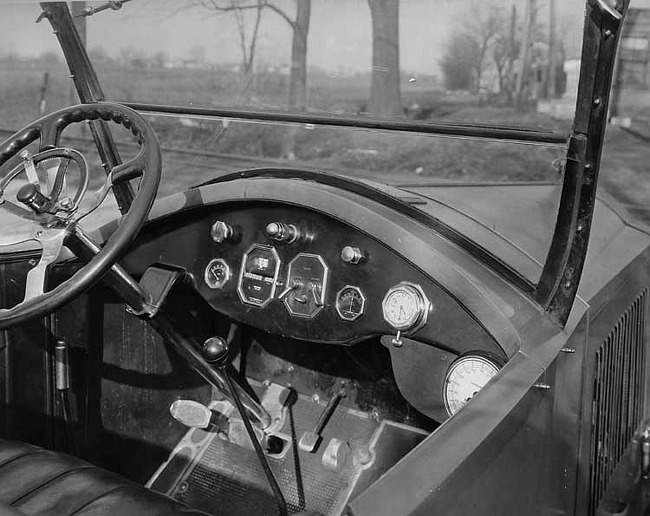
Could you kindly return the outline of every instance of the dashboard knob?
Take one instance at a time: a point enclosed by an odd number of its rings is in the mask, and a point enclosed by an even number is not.
[[[340,257],[343,262],[351,264],[357,264],[361,262],[364,257],[364,253],[357,247],[349,246],[345,246],[341,251]]]
[[[223,221],[218,220],[214,223],[211,229],[211,235],[213,240],[218,243],[222,243],[233,238],[234,234],[234,230],[232,226]]]
[[[299,235],[298,229],[292,224],[286,224],[279,222],[271,222],[266,226],[265,230],[268,237],[274,240],[282,242],[291,243],[297,239]]]

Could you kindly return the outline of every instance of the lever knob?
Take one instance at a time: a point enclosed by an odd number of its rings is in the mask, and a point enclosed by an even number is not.
[[[228,353],[228,346],[225,340],[219,337],[211,337],[205,341],[203,345],[202,354],[205,360],[212,365],[219,366],[226,360]]]
[[[34,184],[28,183],[20,188],[16,195],[17,200],[31,208],[35,213],[39,214],[49,210],[50,206],[50,200],[43,194],[40,191]]]

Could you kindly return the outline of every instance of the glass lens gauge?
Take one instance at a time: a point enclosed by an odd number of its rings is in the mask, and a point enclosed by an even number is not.
[[[419,285],[403,282],[389,289],[383,301],[382,306],[384,319],[394,328],[400,331],[415,331],[421,328],[426,323],[429,312],[431,309],[431,304],[423,290]]]
[[[223,259],[219,258],[210,261],[206,267],[204,274],[204,281],[211,289],[222,289],[229,280],[231,276],[231,270],[227,263]]]
[[[329,269],[321,256],[308,253],[299,253],[289,264],[287,276],[287,287],[279,296],[292,316],[312,319],[324,308],[329,273]]]
[[[274,298],[279,270],[281,263],[278,255],[275,249],[270,246],[259,244],[253,244],[243,256],[238,285],[238,293],[242,302],[246,304],[258,307],[264,307]]]
[[[353,321],[360,317],[364,312],[366,300],[362,292],[358,287],[347,285],[338,292],[336,298],[336,310],[341,319],[348,321]]]
[[[447,412],[450,416],[456,413],[482,389],[487,383],[499,370],[499,366],[489,359],[479,355],[467,355],[458,359],[450,366],[445,379],[444,388],[444,401]]]

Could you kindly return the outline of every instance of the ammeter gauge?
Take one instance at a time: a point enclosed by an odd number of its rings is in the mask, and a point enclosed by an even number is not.
[[[364,312],[366,301],[365,297],[360,289],[355,286],[347,285],[338,292],[336,298],[336,310],[340,318],[347,321],[353,321],[359,318]]]
[[[494,375],[496,375],[500,368],[495,362],[481,355],[472,354],[459,357],[448,369],[444,384],[444,401],[447,412],[450,416],[456,413],[482,389]]]
[[[229,265],[222,258],[218,258],[210,261],[206,267],[204,273],[204,282],[212,289],[222,289],[229,280],[231,276],[231,271]]]
[[[416,331],[425,325],[431,308],[431,303],[420,286],[409,282],[403,282],[388,290],[383,300],[382,304],[383,316],[387,323],[400,332],[412,332]]]

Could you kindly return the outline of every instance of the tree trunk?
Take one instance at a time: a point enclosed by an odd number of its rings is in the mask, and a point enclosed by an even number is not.
[[[293,29],[289,92],[289,105],[292,109],[303,110],[306,108],[307,100],[307,51],[308,35],[310,22],[311,0],[296,0],[297,5],[296,16]]]
[[[372,77],[370,103],[370,112],[375,115],[384,117],[403,116],[403,109],[401,104],[400,85],[399,50],[399,0],[368,0],[372,18],[373,55],[372,60]]]
[[[307,103],[307,49],[311,7],[311,0],[296,0],[296,17],[293,26],[293,30],[289,84],[289,106],[291,110],[305,111]],[[290,126],[285,134],[282,153],[287,159],[295,159],[295,142],[297,134],[296,126]]]

